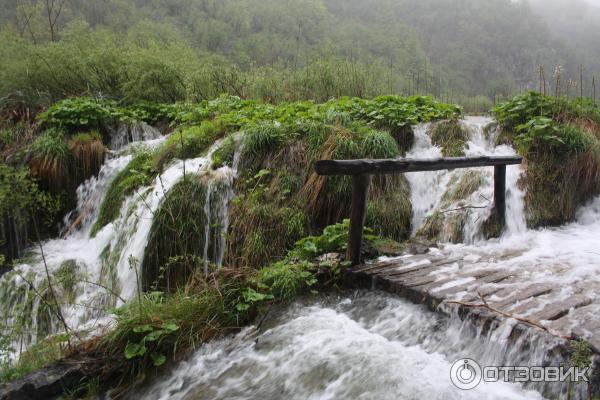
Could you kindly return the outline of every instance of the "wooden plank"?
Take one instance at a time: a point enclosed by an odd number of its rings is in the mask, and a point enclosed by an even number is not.
[[[400,267],[390,270],[386,270],[382,275],[386,278],[393,278],[397,276],[404,275],[421,270],[434,270],[449,264],[453,264],[457,262],[462,260],[462,258],[456,258],[454,259],[449,259],[428,263],[419,264],[412,267],[407,266],[411,264],[409,264],[405,267]]]
[[[500,310],[512,304],[516,304],[525,300],[548,294],[555,288],[555,286],[546,284],[542,285],[538,284],[532,284],[523,289],[515,287],[507,287],[496,293],[495,296],[502,298],[504,300],[494,301],[489,301],[490,305]]]
[[[447,297],[456,293],[464,291],[471,291],[475,290],[479,286],[493,282],[499,282],[513,276],[513,273],[506,271],[500,271],[496,270],[491,274],[483,274],[480,276],[474,276],[477,278],[473,281],[468,282],[446,289],[439,291],[432,290],[431,292],[440,297]]]
[[[354,268],[352,272],[362,273],[374,271],[379,269],[386,268],[393,266],[397,268],[409,264],[425,260],[433,260],[437,261],[445,259],[445,257],[434,256],[430,254],[424,254],[418,255],[404,256],[390,260],[385,261],[370,265],[366,265],[362,267]]]
[[[427,286],[434,285],[440,286],[447,283],[457,280],[461,280],[473,277],[477,278],[497,272],[497,270],[486,268],[480,268],[485,266],[488,264],[482,263],[472,264],[469,268],[463,267],[459,272],[455,272],[448,274],[430,273],[429,275],[435,280],[431,281],[427,280],[427,283],[415,285],[410,286],[420,290],[425,290]]]
[[[560,318],[545,324],[549,329],[559,332],[561,335],[569,337],[573,336],[577,337],[581,337],[587,340],[598,349],[600,349],[600,320],[598,319],[599,307],[598,303],[594,303],[589,305],[574,309],[566,315]]]
[[[576,309],[580,307],[586,306],[592,303],[592,300],[588,297],[584,295],[576,295],[569,298],[565,301],[560,302],[551,304],[539,312],[536,312],[533,316],[536,320],[543,321],[552,321],[560,318],[568,314],[571,309]]]
[[[351,209],[349,233],[348,252],[348,258],[351,262],[353,266],[359,265],[361,260],[361,253],[363,234],[363,230],[366,214],[368,193],[371,180],[371,176],[366,174],[362,174],[353,176],[353,187]]]
[[[315,170],[320,175],[346,175],[379,174],[399,173],[429,171],[449,169],[480,167],[488,166],[507,165],[522,164],[522,157],[518,156],[481,156],[476,157],[439,158],[433,159],[386,159],[378,160],[368,159],[346,160],[320,160],[315,163]]]
[[[570,309],[581,307],[590,304],[591,300],[589,297],[581,295],[575,295],[565,300],[553,301],[552,296],[548,295],[537,297],[516,306],[516,307],[507,309],[509,313],[534,319],[539,321],[544,320],[555,320],[560,318],[569,313]]]

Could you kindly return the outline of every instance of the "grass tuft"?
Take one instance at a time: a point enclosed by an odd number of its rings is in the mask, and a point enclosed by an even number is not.
[[[443,121],[436,124],[431,133],[432,143],[442,148],[442,154],[446,157],[459,157],[465,155],[465,145],[468,138],[468,134],[458,120],[449,120],[447,121]]]

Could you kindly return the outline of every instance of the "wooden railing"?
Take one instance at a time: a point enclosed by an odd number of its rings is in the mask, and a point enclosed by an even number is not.
[[[354,266],[360,264],[361,248],[371,175],[429,171],[464,168],[495,166],[494,179],[494,206],[498,223],[505,226],[506,204],[505,200],[506,186],[506,166],[522,164],[522,157],[516,156],[505,156],[489,157],[478,157],[443,158],[435,159],[397,159],[375,160],[364,159],[352,160],[322,160],[316,162],[315,169],[318,174],[327,176],[344,175],[353,177],[353,183],[348,250],[348,258]]]

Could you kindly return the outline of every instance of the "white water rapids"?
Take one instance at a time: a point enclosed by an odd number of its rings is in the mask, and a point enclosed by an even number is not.
[[[449,378],[451,364],[456,358],[469,357],[488,365],[537,365],[542,363],[547,343],[530,343],[528,352],[512,351],[507,339],[513,325],[501,326],[486,334],[455,316],[446,318],[381,292],[297,303],[261,327],[261,334],[250,328],[235,336],[206,345],[186,360],[176,364],[168,374],[131,398],[160,399],[424,399],[542,399],[540,392],[506,383],[483,385],[470,393],[453,388]],[[507,168],[507,229],[502,238],[486,241],[481,234],[482,225],[492,212],[493,168],[482,168],[479,187],[465,199],[449,202],[442,199],[472,169],[408,174],[414,213],[413,228],[416,233],[436,211],[448,216],[460,213],[462,243],[431,250],[433,254],[466,254],[495,262],[502,268],[519,270],[523,277],[523,284],[548,283],[564,288],[565,297],[585,282],[591,297],[600,292],[600,252],[595,238],[600,237],[600,199],[580,210],[576,221],[564,227],[532,231],[525,228],[524,193],[517,186],[522,167],[512,166]],[[210,156],[172,163],[149,187],[141,188],[124,202],[119,217],[92,238],[90,232],[109,184],[132,158],[125,154],[108,160],[98,178],[86,182],[79,190],[79,212],[87,212],[80,228],[63,239],[48,240],[43,247],[50,273],[55,274],[66,261],[75,260],[79,280],[73,301],[62,308],[68,324],[73,328],[93,330],[111,321],[106,309],[122,302],[95,282],[107,287],[125,301],[134,297],[137,287],[136,274],[129,261],[132,257],[141,262],[152,224],[152,218],[170,189],[187,173],[198,173],[208,168]],[[36,334],[58,333],[61,328],[54,318],[48,327],[38,327],[40,303],[28,282],[39,288],[45,279],[44,265],[37,248],[17,267],[19,274],[10,273],[0,278],[0,307],[5,325],[10,325],[15,314],[31,315],[31,332],[17,344],[17,351],[36,341]],[[460,123],[470,132],[465,155],[512,155],[516,152],[508,146],[495,146],[494,129],[483,129],[493,121],[487,118],[467,118]],[[440,156],[442,150],[432,145],[428,135],[429,125],[416,126],[416,142],[408,157],[428,158]],[[235,171],[224,166],[220,173],[230,185],[219,209],[205,211],[228,224],[227,204],[233,196],[231,186]],[[225,237],[220,237],[215,260],[222,261]],[[120,147],[132,139],[126,135],[118,139]],[[149,144],[158,144],[154,133],[148,133]],[[451,265],[443,273],[451,275],[459,268]],[[209,205],[213,186],[209,186],[206,200]],[[600,308],[591,310],[600,316]],[[450,209],[465,208],[457,213]]]

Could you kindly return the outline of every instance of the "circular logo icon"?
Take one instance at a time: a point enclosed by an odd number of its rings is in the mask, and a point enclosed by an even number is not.
[[[479,364],[474,360],[464,358],[466,359],[460,359],[454,362],[451,369],[450,376],[452,383],[458,388],[462,390],[471,390],[478,386],[482,379],[482,370]]]

